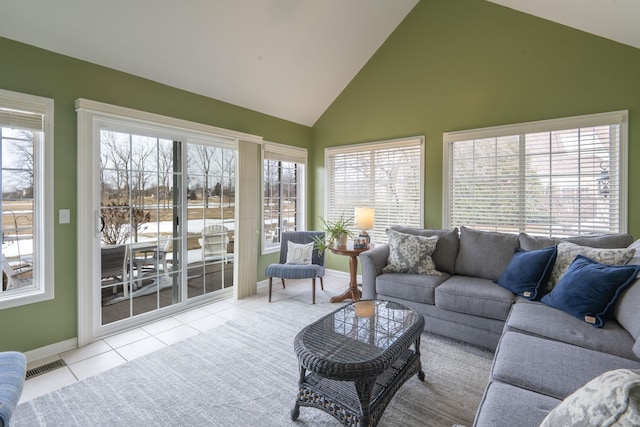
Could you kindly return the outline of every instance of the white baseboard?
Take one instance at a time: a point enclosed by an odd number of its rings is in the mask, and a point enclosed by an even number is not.
[[[41,365],[58,359],[58,354],[78,348],[78,343],[77,336],[66,340],[28,351],[24,353],[27,359],[28,364]]]

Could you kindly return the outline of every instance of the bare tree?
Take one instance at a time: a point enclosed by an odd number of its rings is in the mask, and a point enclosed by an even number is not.
[[[135,193],[131,196],[139,198],[137,203],[140,207],[145,205],[145,190],[148,183],[152,177],[153,173],[145,171],[145,165],[148,169],[149,164],[157,164],[157,162],[153,162],[153,158],[157,155],[157,147],[158,143],[156,138],[137,137],[133,139],[131,147],[131,160],[132,168],[135,172],[133,173],[134,187]]]
[[[34,161],[33,138],[36,137],[32,131],[26,130],[19,130],[17,138],[11,138],[12,142],[10,146],[11,167],[4,169],[2,188],[4,192],[12,188],[16,195],[20,193],[21,197],[32,198],[34,186]]]
[[[221,180],[223,184],[225,177],[228,180],[227,191],[224,190],[225,186],[222,185],[221,203],[224,202],[224,198],[226,193],[228,204],[229,207],[231,205],[231,201],[235,193],[235,170],[236,166],[235,157],[235,153],[227,150],[223,150],[222,156],[220,156],[220,162],[219,162],[221,174]]]
[[[113,185],[116,193],[114,197],[119,198],[124,197],[128,198],[130,186],[129,174],[131,157],[131,153],[128,141],[124,141],[116,132],[102,131],[101,134],[100,160],[103,180],[103,190],[106,190],[106,185],[107,180],[104,171],[109,169],[113,171],[112,176],[114,180]]]
[[[173,153],[176,142],[175,141],[170,144],[159,144],[158,157],[159,184],[158,195],[163,202],[163,208],[168,208],[170,205],[170,191],[173,174]]]
[[[143,224],[150,221],[150,212],[144,212],[142,209],[130,206],[125,202],[111,202],[103,205],[101,212],[101,218],[103,222],[102,231],[102,239],[105,244],[109,245],[122,244],[126,243],[133,234],[133,241],[138,242],[138,233]]]
[[[203,145],[195,145],[193,150],[189,150],[189,165],[195,168],[198,172],[202,174],[203,180],[203,191],[202,189],[204,207],[205,209],[209,207],[209,179],[215,165],[214,159],[216,158],[217,151],[221,149],[215,147],[211,147]]]

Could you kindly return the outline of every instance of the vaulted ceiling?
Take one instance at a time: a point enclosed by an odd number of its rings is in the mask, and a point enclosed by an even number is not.
[[[67,0],[2,0],[0,7],[0,36],[115,69],[311,127],[416,4],[418,0],[267,0],[113,0],[105,1]],[[636,24],[640,15],[640,0],[492,0],[496,3],[640,48],[640,31]]]

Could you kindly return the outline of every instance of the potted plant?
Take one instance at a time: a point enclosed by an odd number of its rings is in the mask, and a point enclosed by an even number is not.
[[[349,237],[353,236],[353,232],[348,228],[354,226],[354,218],[352,217],[346,218],[343,212],[338,219],[334,221],[327,221],[322,218],[320,218],[323,224],[323,230],[325,233],[325,239],[315,238],[315,246],[321,254],[325,249],[329,249],[333,247],[346,248]]]

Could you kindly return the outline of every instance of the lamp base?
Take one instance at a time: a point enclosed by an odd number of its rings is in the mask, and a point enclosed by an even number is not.
[[[367,230],[361,230],[359,235],[357,237],[354,242],[354,248],[357,249],[368,248],[368,247],[370,243],[370,237],[366,231]]]

